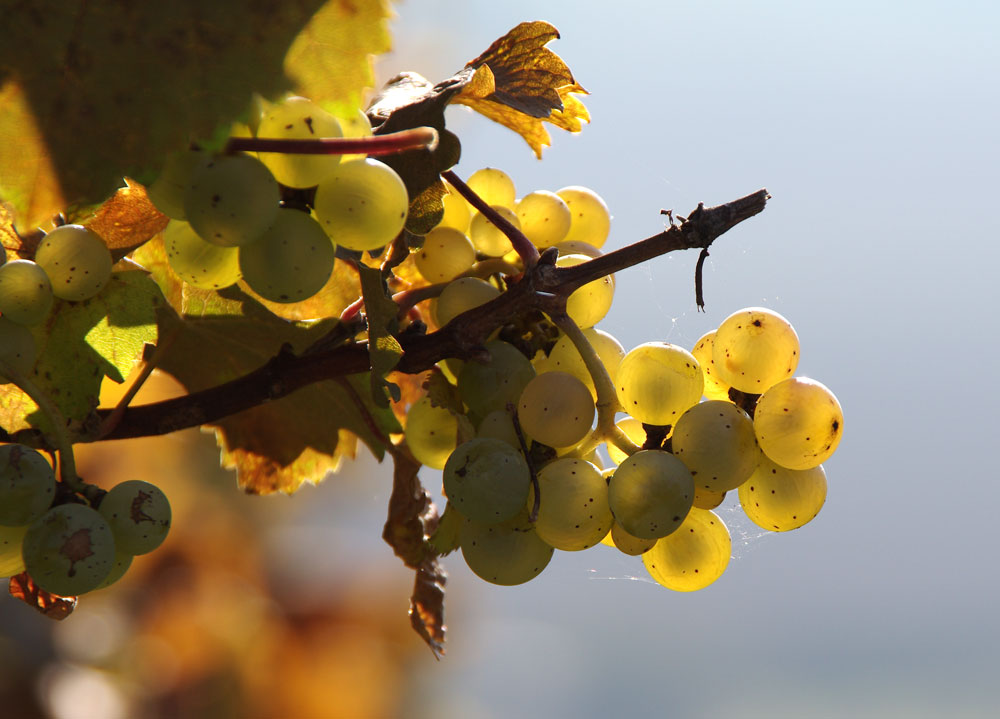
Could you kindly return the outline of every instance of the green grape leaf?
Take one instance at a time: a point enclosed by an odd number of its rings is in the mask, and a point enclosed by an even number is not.
[[[424,382],[423,387],[433,406],[447,408],[457,421],[457,442],[460,444],[476,436],[475,428],[465,412],[464,404],[457,387],[451,384],[440,369],[433,367]]]
[[[66,418],[79,428],[91,420],[97,406],[102,380],[106,376],[116,382],[123,382],[142,353],[144,344],[156,342],[157,336],[156,311],[164,302],[158,287],[146,273],[139,271],[119,271],[113,273],[107,286],[95,298],[82,302],[57,301],[45,323],[35,330],[39,354],[32,377],[37,386],[54,400]],[[33,401],[12,385],[0,386],[0,424],[9,432],[45,425]]]
[[[7,6],[2,17],[7,29],[0,51],[0,181],[0,197],[16,207],[19,228],[30,229],[69,207],[98,203],[114,192],[125,174],[147,182],[169,151],[218,135],[248,111],[252,92],[274,98],[294,89],[317,99],[358,103],[362,90],[373,83],[371,55],[387,50],[387,0],[261,2],[182,0],[122,4],[114,0],[36,0]]]
[[[223,466],[236,468],[239,486],[250,494],[293,493],[305,482],[318,483],[328,473],[336,470],[342,457],[353,457],[358,436],[380,460],[385,452],[385,436],[402,430],[391,411],[373,405],[365,376],[353,376],[340,381],[323,381],[286,396],[207,425],[214,428],[222,453]],[[299,354],[327,333],[336,320],[313,322],[292,322],[279,318],[234,286],[218,293],[184,286],[179,289],[181,317],[170,311],[160,312],[161,333],[170,340],[164,344],[159,367],[179,380],[190,393],[211,388],[256,370],[285,348]]]
[[[458,549],[460,545],[460,531],[463,520],[461,516],[450,504],[446,504],[445,509],[442,514],[435,530],[427,541],[434,552],[441,556],[445,556]]]
[[[398,331],[398,307],[388,294],[381,270],[359,263],[358,270],[360,277],[368,325],[369,345],[369,352],[371,364],[371,394],[376,405],[383,408],[388,408],[387,390],[393,401],[399,401],[401,395],[399,387],[386,380],[386,375],[397,365],[403,354],[402,347],[393,335]]]

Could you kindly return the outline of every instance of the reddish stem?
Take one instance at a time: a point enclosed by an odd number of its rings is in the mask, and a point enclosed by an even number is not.
[[[433,151],[438,145],[438,131],[432,127],[418,127],[394,133],[376,136],[357,138],[331,138],[295,139],[233,137],[226,144],[226,152],[274,152],[286,154],[323,154],[327,155],[348,154],[382,155],[399,153],[404,151],[425,148]]]

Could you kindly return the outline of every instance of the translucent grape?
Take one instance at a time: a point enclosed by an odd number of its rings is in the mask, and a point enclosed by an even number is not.
[[[720,325],[713,340],[713,351],[714,366],[720,381],[743,392],[761,394],[777,382],[792,376],[799,361],[799,340],[790,323],[781,315],[766,308],[753,307],[737,311],[725,319]]]
[[[696,486],[714,492],[725,492],[741,485],[753,472],[757,465],[759,454],[752,421],[745,411],[727,401],[713,400],[690,407],[677,421],[672,432],[672,451],[689,469],[694,477]]]
[[[525,387],[535,376],[535,370],[523,353],[511,344],[498,340],[488,341],[485,346],[492,360],[487,364],[470,360],[465,363],[458,377],[458,388],[463,400],[473,414],[483,417],[493,411],[506,411],[507,405],[517,403]]]
[[[434,312],[437,324],[442,327],[463,312],[486,303],[500,295],[500,291],[493,285],[478,278],[467,277],[456,279],[447,285],[434,303]]]
[[[559,250],[559,256],[574,254],[581,254],[591,258],[601,257],[603,254],[601,250],[588,243],[580,241],[561,241],[554,246]]]
[[[171,524],[171,511],[169,503],[163,492],[153,484],[139,480],[129,480],[116,485],[102,498],[98,511],[107,521],[113,531],[118,551],[127,552],[134,555],[144,554],[153,551],[165,540]]]
[[[693,506],[702,509],[713,509],[719,506],[724,500],[726,496],[726,492],[716,492],[696,485]]]
[[[424,237],[423,247],[415,253],[415,263],[420,274],[431,283],[447,282],[470,269],[476,260],[476,251],[470,239],[462,232],[456,229],[439,225]]]
[[[212,158],[210,154],[196,150],[184,150],[169,154],[160,175],[147,189],[148,197],[160,212],[175,220],[185,220],[184,197],[195,173]]]
[[[646,539],[635,537],[627,532],[621,524],[615,521],[609,535],[613,546],[625,554],[632,556],[637,556],[643,554],[651,549],[655,545],[658,540],[654,538],[646,538]]]
[[[578,378],[587,386],[595,400],[597,396],[593,380],[581,356],[568,336],[563,335],[554,345],[549,355],[549,368],[566,372]],[[583,329],[584,335],[594,349],[614,384],[618,368],[626,352],[617,339],[605,331],[594,328]]]
[[[824,505],[827,493],[827,482],[823,466],[818,466],[804,470],[794,470],[781,467],[763,456],[756,471],[739,489],[739,501],[746,515],[758,526],[771,531],[781,532],[796,529],[811,521],[819,512]]]
[[[409,200],[405,186],[397,173],[384,163],[371,159],[343,162],[318,185],[313,205],[319,222],[335,243],[349,249],[360,251],[377,250],[390,242],[403,230],[409,207]]]
[[[461,195],[454,191],[450,191],[442,199],[444,213],[437,227],[442,228],[446,227],[458,230],[464,234],[468,233],[472,216],[472,211],[469,205]]]
[[[121,579],[130,567],[135,555],[120,551],[116,551],[111,569],[108,574],[93,590],[97,590],[105,588],[115,583]]]
[[[63,596],[74,596],[93,590],[105,579],[113,567],[116,549],[115,540],[108,522],[96,511],[87,506],[79,504],[64,504],[51,509],[29,526],[23,541],[23,558],[27,572],[39,587],[51,593]]]
[[[844,418],[840,404],[835,395],[824,385],[812,379],[798,377],[784,380],[771,387],[758,400],[753,421],[758,443],[766,456],[782,467],[800,470],[815,467],[828,459],[836,449],[842,436]]]
[[[22,552],[23,539],[28,529],[27,525],[12,527],[0,525],[0,578],[13,576],[25,570]]]
[[[273,105],[263,114],[256,135],[261,138],[300,139],[338,138],[343,136],[341,125],[335,117],[307,98],[295,96]],[[258,156],[261,162],[266,165],[278,182],[289,187],[302,188],[314,187],[336,168],[342,159],[340,155],[294,154],[260,152]]]
[[[539,248],[552,246],[562,241],[569,230],[571,218],[568,206],[559,196],[552,192],[541,190],[527,194],[516,204],[515,211],[520,223],[520,228],[527,238]]]
[[[311,215],[298,209],[281,208],[271,227],[254,243],[239,248],[239,265],[243,278],[254,291],[266,299],[276,302],[289,303],[303,301],[317,294],[326,284],[333,272],[335,259],[335,246],[320,225]]]
[[[482,579],[495,584],[509,586],[525,583],[536,577],[546,568],[555,550],[538,536],[532,524],[527,521],[527,513],[523,508],[521,514],[500,524],[486,524],[465,519],[460,530],[460,540],[463,557],[471,570]]]
[[[423,464],[434,469],[443,469],[448,457],[456,447],[458,427],[456,418],[447,408],[433,406],[430,397],[424,396],[412,404],[406,418],[406,443],[415,458]]]
[[[33,261],[18,259],[0,265],[0,314],[12,321],[27,326],[37,325],[44,320],[52,306],[54,297],[49,277],[43,269]]]
[[[659,450],[640,450],[623,461],[612,475],[609,486],[609,496],[610,506],[615,518],[629,534],[642,539],[658,538],[668,535],[679,527],[691,508],[694,494],[694,480],[686,466],[672,454]]]
[[[584,328],[591,327],[605,317],[612,304],[614,296],[614,280],[612,276],[608,275],[592,281],[574,290],[567,299],[566,309],[567,313],[579,327]],[[556,263],[557,267],[565,267],[574,266],[588,261],[592,259],[584,255],[565,255],[557,258]]]
[[[50,506],[55,496],[56,484],[53,470],[43,455],[33,449],[17,444],[0,445],[0,525],[11,526],[19,526],[29,524],[42,515]]]
[[[703,377],[699,363],[690,353],[678,346],[662,342],[648,342],[640,345],[628,352],[619,365],[616,384],[623,409],[641,422],[654,425],[673,425],[684,411],[698,403],[703,392]]]
[[[551,371],[536,376],[525,386],[518,401],[518,418],[523,431],[534,440],[553,447],[570,447],[584,438],[591,428],[596,411],[594,401],[588,389],[579,379],[565,372]]]
[[[630,439],[641,448],[646,440],[646,432],[641,422],[633,417],[626,417],[615,423],[625,434]],[[609,457],[613,463],[618,464],[622,462],[629,456],[612,443],[608,443],[607,446]]]
[[[723,521],[711,511],[693,508],[678,531],[659,539],[652,549],[643,555],[643,563],[652,578],[664,587],[676,591],[695,591],[705,588],[721,576],[727,567],[731,554],[731,540],[729,532]]]
[[[567,204],[571,214],[571,225],[562,242],[582,241],[598,248],[603,246],[609,236],[611,215],[603,199],[592,190],[579,186],[569,186],[558,190],[556,194]]]
[[[505,173],[499,169],[487,167],[476,171],[466,180],[467,186],[471,189],[488,205],[499,205],[509,209],[514,209],[516,200],[516,192],[513,180]]]
[[[463,516],[481,523],[498,523],[511,518],[524,508],[529,491],[530,477],[528,466],[521,453],[502,440],[489,438],[475,438],[458,446],[449,457],[444,467],[443,486],[448,499]]]
[[[482,213],[476,211],[471,220],[469,230],[469,237],[477,251],[489,257],[500,257],[512,251],[513,247],[508,237]],[[516,228],[520,229],[520,223],[514,211],[501,205],[491,205],[494,210]]]
[[[697,342],[691,352],[700,364],[704,377],[703,397],[710,400],[729,400],[729,386],[718,379],[715,368],[713,350],[715,333],[714,329],[702,336]]]
[[[340,125],[344,138],[358,138],[371,137],[373,133],[370,121],[365,112],[359,108],[348,111],[337,110],[333,113]],[[349,154],[341,156],[341,163],[365,158],[366,154]]]
[[[29,375],[33,369],[37,356],[37,345],[30,330],[0,315],[0,360],[9,365],[23,375]],[[0,369],[0,384],[9,382]]]
[[[220,289],[236,283],[241,277],[239,262],[239,248],[219,246],[205,241],[195,232],[187,222],[172,220],[167,226],[163,236],[168,262],[171,268],[184,282],[201,289]]]
[[[194,173],[184,197],[184,211],[191,226],[205,241],[225,247],[241,246],[256,241],[272,224],[277,214],[280,196],[278,185],[269,169],[256,158],[245,154],[214,156]]]
[[[492,438],[502,440],[515,449],[521,449],[520,441],[513,423],[513,419],[511,413],[505,410],[495,410],[484,416],[477,429],[477,437]],[[526,443],[531,441],[526,438]]]
[[[95,233],[80,225],[64,225],[49,232],[41,241],[36,252],[35,261],[47,274],[55,297],[73,301],[81,301],[97,295],[109,281],[113,262],[111,254],[101,238]]]
[[[541,539],[555,548],[567,551],[577,551],[592,547],[608,534],[614,521],[608,502],[608,485],[598,468],[589,462],[574,458],[559,458],[545,465],[538,473],[540,501],[535,529]],[[529,491],[529,505],[533,495]]]

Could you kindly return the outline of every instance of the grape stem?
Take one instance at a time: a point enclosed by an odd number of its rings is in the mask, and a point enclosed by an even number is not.
[[[466,358],[475,355],[491,333],[514,317],[533,310],[563,312],[569,291],[589,282],[675,250],[702,248],[739,223],[763,211],[770,196],[764,189],[716,207],[700,207],[687,218],[651,237],[570,268],[541,263],[527,269],[519,281],[512,282],[500,296],[460,315],[432,334],[413,333],[398,337],[404,353],[395,370],[414,375],[449,357]],[[298,356],[281,352],[256,370],[225,383],[178,398],[127,408],[120,424],[102,440],[160,435],[186,428],[217,422],[225,417],[287,395],[309,384],[371,370],[367,343],[353,342]],[[16,437],[0,431],[2,441],[17,441]],[[102,419],[111,410],[97,410]],[[80,437],[80,441],[94,441],[97,437]],[[274,377],[281,377],[278,387]]]
[[[471,204],[508,237],[514,249],[521,258],[526,268],[530,268],[537,264],[539,257],[539,252],[531,241],[517,228],[499,214],[462,181],[451,169],[441,173],[442,177],[453,187]]]
[[[432,127],[418,127],[402,131],[377,136],[354,138],[330,138],[294,139],[234,137],[229,139],[225,148],[226,153],[247,152],[269,152],[285,154],[312,154],[335,155],[351,154],[380,155],[395,154],[409,150],[422,149],[435,150],[439,139],[438,131]]]
[[[72,491],[91,499],[102,491],[97,487],[86,483],[77,475],[73,450],[73,443],[67,428],[68,424],[60,409],[52,399],[24,374],[12,366],[4,359],[0,357],[0,375],[6,378],[29,396],[48,419],[51,429],[45,441],[58,452],[60,478]]]
[[[533,498],[532,507],[529,514],[529,522],[533,523],[537,521],[538,514],[540,507],[540,488],[536,469],[527,445],[519,420],[516,408],[513,403],[507,403],[506,410],[511,418],[514,429],[523,455],[528,466],[531,485],[533,490]]]

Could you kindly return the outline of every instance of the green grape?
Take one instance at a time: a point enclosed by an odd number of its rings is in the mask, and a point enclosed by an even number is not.
[[[242,246],[257,241],[274,221],[279,207],[280,193],[277,182],[266,166],[254,157],[244,154],[215,156],[198,169],[193,175],[184,197],[184,210],[191,227],[207,242],[226,247]]]
[[[9,365],[23,375],[29,375],[33,369],[37,356],[37,346],[31,331],[25,327],[0,316],[0,360]],[[7,384],[10,380],[6,378],[0,369],[0,384]]]
[[[325,285],[333,272],[335,259],[335,246],[318,222],[307,213],[294,208],[280,208],[273,224],[257,242],[239,248],[239,266],[244,280],[257,294],[273,302],[288,303],[303,301],[317,294]]]
[[[97,590],[105,588],[115,583],[121,579],[130,567],[135,555],[120,551],[116,551],[111,569],[107,576],[93,589]]]
[[[49,277],[41,267],[33,261],[18,259],[0,265],[0,314],[12,321],[27,326],[39,325],[46,317],[53,303],[53,292]]]
[[[409,201],[406,188],[398,174],[387,165],[372,158],[342,163],[318,185],[313,206],[321,225],[336,244],[352,250],[361,251],[377,250],[390,242],[402,231],[408,213]]]
[[[796,529],[808,523],[819,513],[825,502],[827,494],[827,483],[824,469],[821,465],[806,470],[791,470],[778,465],[763,456],[757,469],[739,489],[739,501],[746,515],[758,526],[771,531],[782,532]]]
[[[716,372],[720,381],[745,393],[761,394],[776,383],[793,375],[799,360],[800,341],[790,323],[782,315],[765,308],[754,307],[737,311],[725,319],[720,325],[714,337],[712,351]]]
[[[449,192],[442,199],[444,213],[441,220],[436,228],[450,228],[455,229],[467,235],[469,231],[472,214],[470,206],[461,195],[449,187]]]
[[[64,504],[51,509],[31,524],[23,539],[23,558],[27,572],[38,586],[44,590],[62,596],[74,596],[93,590],[109,575],[115,560],[115,538],[107,521],[98,512],[87,506],[79,504]]]
[[[241,277],[239,262],[239,247],[225,247],[207,242],[192,229],[189,223],[177,220],[171,220],[164,231],[163,237],[168,262],[171,268],[184,282],[201,289],[220,289],[236,283]]]
[[[565,372],[551,371],[535,376],[524,388],[518,401],[518,418],[523,431],[534,440],[552,447],[569,447],[575,445],[587,435],[593,423],[596,410],[593,398],[587,388],[579,379]]]
[[[662,342],[649,342],[640,345],[628,352],[619,365],[616,384],[623,409],[641,422],[658,426],[673,425],[684,411],[698,403],[703,392],[703,376],[699,363],[689,352],[678,346]]]
[[[626,555],[635,556],[643,554],[651,549],[655,545],[658,540],[654,538],[641,538],[635,537],[627,532],[621,524],[615,521],[609,534],[612,546],[618,549]]]
[[[23,539],[28,529],[27,525],[11,527],[0,525],[0,578],[13,576],[19,574],[25,570],[22,552]]]
[[[360,107],[347,111],[335,110],[333,113],[339,123],[344,139],[350,139],[371,137],[373,133],[370,121],[366,113]],[[365,158],[366,154],[349,154],[341,156],[341,162],[347,162]]]
[[[568,242],[566,241],[559,242],[555,246],[559,251],[559,256],[574,254],[580,254],[592,258],[601,257],[603,254],[601,250],[588,243],[581,241],[576,240]]]
[[[530,477],[528,466],[521,453],[502,440],[487,438],[475,438],[461,444],[452,452],[444,466],[443,477],[444,490],[448,499],[464,517],[487,524],[501,522],[515,516],[525,505],[529,491]]]
[[[718,379],[714,361],[713,350],[715,333],[714,329],[702,336],[697,342],[691,352],[698,361],[704,375],[704,381],[703,396],[710,400],[729,400],[729,386]]]
[[[722,491],[719,492],[710,490],[700,486],[696,486],[694,495],[693,506],[702,509],[714,509],[720,505],[724,500],[726,496],[726,492]]]
[[[405,433],[407,445],[414,456],[420,463],[434,469],[443,469],[448,457],[457,445],[458,427],[456,418],[447,408],[433,406],[430,397],[424,396],[412,404],[406,418]]]
[[[117,550],[136,555],[151,552],[163,542],[169,531],[171,520],[171,511],[169,503],[163,492],[153,484],[139,480],[130,480],[117,484],[102,498],[98,511],[106,519],[114,533]]]
[[[510,240],[493,222],[480,212],[476,212],[471,219],[469,230],[469,237],[477,251],[489,257],[501,257],[514,250]],[[520,229],[520,223],[514,211],[501,205],[491,205],[494,210],[516,228]]]
[[[481,279],[471,277],[457,278],[447,285],[436,300],[433,306],[434,316],[439,327],[443,327],[460,314],[473,308],[489,302],[499,296],[500,292],[495,286]]]
[[[184,210],[184,197],[194,174],[212,158],[208,153],[195,150],[184,150],[169,154],[160,175],[147,189],[148,196],[158,210],[174,220],[186,220],[186,214]]]
[[[9,526],[19,526],[29,524],[42,515],[50,507],[55,496],[56,484],[54,473],[50,465],[40,453],[23,445],[13,444],[0,445],[0,525]]]
[[[258,138],[299,139],[339,138],[343,136],[341,125],[335,117],[307,98],[294,96],[268,108],[261,118],[257,131]],[[340,164],[341,155],[268,153],[260,152],[259,159],[271,172],[276,180],[283,185],[295,188],[307,188],[316,186]]]
[[[633,417],[626,417],[616,422],[616,424],[625,434],[630,439],[641,448],[646,440],[646,432],[641,422]],[[612,443],[607,443],[606,447],[608,451],[609,457],[613,463],[618,464],[622,462],[629,456]]]
[[[758,443],[766,456],[779,465],[790,469],[803,470],[818,466],[832,455],[841,440],[844,419],[842,409],[835,395],[824,385],[812,379],[798,377],[784,380],[771,387],[758,400],[753,421]]]
[[[421,275],[431,283],[447,282],[470,269],[476,261],[476,251],[472,243],[464,233],[456,229],[439,225],[424,237],[423,247],[415,253],[415,264]]]
[[[521,445],[513,421],[511,413],[506,410],[495,410],[485,415],[479,425],[476,436],[484,438],[492,438],[502,440],[515,449],[521,450]],[[526,444],[531,441],[526,439]]]
[[[566,551],[579,551],[593,546],[608,534],[614,521],[608,502],[608,486],[598,467],[584,460],[575,458],[559,458],[548,463],[538,473],[540,501],[535,529],[541,539],[554,548]],[[529,507],[533,500],[533,490],[529,495]]]
[[[579,327],[584,328],[591,327],[605,317],[612,304],[614,295],[614,280],[612,276],[608,275],[592,281],[574,290],[567,299],[566,308],[567,313]],[[557,267],[565,267],[574,266],[588,261],[592,259],[584,255],[566,255],[557,258],[556,263]]]
[[[499,524],[487,524],[465,519],[460,530],[460,540],[463,557],[471,570],[478,576],[486,581],[499,585],[510,586],[524,583],[536,577],[546,568],[555,550],[540,538],[527,517],[527,510],[523,509],[516,517]]]
[[[94,296],[100,292],[110,279],[113,262],[111,254],[104,242],[97,234],[80,225],[63,225],[46,234],[36,250],[35,261],[45,272],[50,280],[53,294],[58,298],[73,301],[82,301]]]
[[[696,486],[714,492],[725,492],[741,485],[753,472],[757,465],[759,454],[752,420],[746,412],[733,404],[722,400],[710,400],[691,407],[677,420],[672,433],[672,451],[689,469],[694,477]]]
[[[506,411],[507,404],[516,404],[526,385],[535,378],[535,371],[529,360],[514,345],[498,340],[491,340],[485,346],[492,360],[487,364],[471,360],[466,362],[459,373],[457,385],[463,401],[473,414],[482,417],[495,410]]]
[[[720,577],[727,567],[731,553],[731,540],[729,532],[723,521],[711,511],[693,508],[678,531],[658,540],[655,546],[643,555],[643,563],[652,578],[668,589],[687,592],[703,589]]]
[[[527,238],[539,248],[552,246],[562,241],[569,230],[571,219],[569,208],[559,196],[549,191],[541,190],[530,193],[517,202],[515,209],[520,224],[520,228]]]
[[[550,369],[566,372],[578,378],[587,386],[595,400],[597,395],[593,380],[580,354],[569,337],[564,335],[556,342],[548,356]],[[617,339],[605,331],[594,328],[583,329],[583,334],[590,343],[614,384],[618,368],[626,352]]]
[[[466,184],[471,189],[488,205],[499,205],[511,210],[515,207],[516,199],[516,190],[512,179],[505,173],[499,169],[486,167],[476,171],[467,179]]]
[[[603,199],[592,190],[578,186],[569,186],[555,192],[567,205],[571,214],[571,222],[569,230],[562,242],[581,241],[598,248],[603,246],[609,234],[611,215]]]
[[[659,538],[669,534],[677,529],[691,508],[694,494],[694,480],[686,466],[672,454],[659,450],[640,450],[623,461],[614,472],[609,483],[609,496],[610,506],[615,518],[629,534],[642,539]]]

